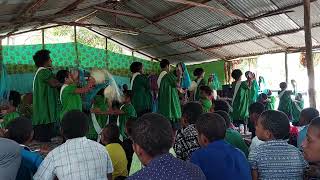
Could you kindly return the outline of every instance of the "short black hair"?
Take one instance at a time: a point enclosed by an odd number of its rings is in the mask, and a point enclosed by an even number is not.
[[[127,90],[124,92],[124,96],[129,98],[132,99],[133,95],[133,94],[132,90]]]
[[[261,99],[265,100],[268,99],[268,95],[264,93],[261,93],[260,95]]]
[[[12,101],[12,105],[15,107],[18,107],[20,105],[21,101],[21,94],[19,92],[15,91],[10,91],[9,97],[9,101]]]
[[[260,115],[261,114],[265,111],[265,106],[261,103],[257,102],[252,104],[249,106],[249,113],[251,114],[255,113]]]
[[[15,141],[20,144],[24,144],[27,140],[28,141],[33,131],[32,122],[30,119],[23,117],[18,117],[9,123],[7,128],[8,130],[7,137],[10,139]]]
[[[56,75],[56,79],[61,83],[63,83],[61,84],[65,83],[65,79],[69,76],[69,71],[67,70],[59,70]]]
[[[44,50],[46,49],[37,51],[33,57],[34,62],[37,67],[43,67],[46,62],[50,59],[50,51],[48,50]]]
[[[164,59],[160,61],[160,65],[161,69],[165,68],[170,65],[170,64],[169,60],[165,59]]]
[[[232,71],[231,76],[233,79],[238,80],[242,75],[243,74],[241,70],[240,69],[236,69]]]
[[[123,90],[128,90],[128,85],[127,84],[123,84],[122,86]]]
[[[285,82],[281,82],[279,85],[281,89],[286,89],[287,87],[287,83]]]
[[[216,111],[213,113],[216,113],[220,115],[220,116],[224,118],[226,124],[226,128],[230,127],[231,123],[231,121],[230,117],[228,113],[224,111]]]
[[[133,129],[134,125],[135,121],[136,123],[136,118],[134,117],[129,117],[125,124],[125,127],[127,131],[128,136],[131,136],[132,134]]]
[[[144,65],[140,62],[133,62],[130,66],[130,71],[133,73],[140,72],[143,66]]]
[[[97,92],[97,95],[104,96],[104,90],[106,89],[102,88]]]
[[[208,86],[203,85],[202,87],[201,85],[199,89],[201,89],[199,90],[205,92],[205,94],[210,95],[213,93],[212,89]]]
[[[213,102],[214,110],[215,111],[224,111],[228,113],[230,112],[230,109],[228,105],[228,102],[227,102],[223,100],[216,100]]]
[[[185,104],[182,109],[182,116],[187,120],[189,124],[195,124],[200,115],[203,113],[203,108],[201,104],[197,102],[190,102],[186,104]]]
[[[204,69],[202,68],[197,68],[193,71],[193,75],[197,77],[202,75],[204,73]]]
[[[305,121],[309,124],[311,121],[317,117],[319,117],[319,111],[317,109],[310,107],[308,108],[306,108],[301,111],[300,116],[303,117],[304,117]]]
[[[317,117],[313,119],[310,124],[309,127],[311,127],[311,126],[316,128],[319,129],[320,129],[320,117]]]
[[[246,79],[247,78],[251,72],[252,71],[246,71],[245,74]]]
[[[265,129],[270,131],[275,139],[278,140],[283,140],[288,138],[289,137],[290,125],[288,117],[286,114],[280,111],[273,110],[269,110],[262,113],[259,119],[261,123],[261,124],[264,128]]]
[[[89,127],[89,119],[87,115],[79,110],[71,110],[64,115],[62,119],[61,126],[63,133],[64,136],[68,139],[76,138],[85,136],[88,131]]]
[[[109,124],[103,129],[102,134],[103,137],[108,140],[109,143],[118,143],[120,142],[119,138],[120,134],[120,131],[117,125],[112,123]]]
[[[225,138],[226,130],[226,124],[224,118],[219,115],[220,114],[214,113],[205,113],[201,115],[200,116],[196,123],[196,128],[199,134],[202,134],[209,139],[210,142],[223,139]]]
[[[173,131],[168,119],[161,115],[156,113],[149,113],[142,116],[135,122],[133,130],[132,136],[131,136],[134,143],[139,145],[146,153],[152,157],[166,153],[168,153],[170,148],[172,147],[173,141]]]

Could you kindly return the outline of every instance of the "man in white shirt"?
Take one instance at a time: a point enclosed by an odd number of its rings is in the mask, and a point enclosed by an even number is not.
[[[170,63],[167,59],[163,59],[162,61],[161,59],[160,66],[162,71],[159,76],[157,82],[158,88],[160,88],[160,84],[162,79],[164,76],[165,75],[170,71]]]
[[[60,180],[68,180],[72,179],[79,180],[93,180],[91,179],[99,180],[112,179],[113,166],[110,158],[104,147],[100,144],[85,137],[89,127],[88,117],[83,113],[77,110],[73,110],[65,114],[62,120],[61,128],[61,132],[68,141],[51,151],[41,164],[37,172],[34,176],[34,180],[54,180],[56,177]]]

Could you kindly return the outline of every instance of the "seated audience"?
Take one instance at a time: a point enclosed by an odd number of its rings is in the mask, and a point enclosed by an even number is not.
[[[200,92],[200,100],[199,100],[203,108],[203,111],[206,112],[210,112],[211,110],[212,105],[212,101],[210,97],[212,96],[212,89],[210,87],[206,86],[202,86],[199,88]]]
[[[241,135],[238,131],[235,130],[230,127],[230,117],[226,112],[222,111],[216,111],[215,113],[219,114],[220,116],[224,118],[226,125],[226,131],[225,140],[229,143],[234,147],[240,149],[245,155],[247,157],[249,153],[248,148],[248,147],[243,139]]]
[[[305,159],[309,162],[310,166],[309,167],[305,172],[305,176],[304,179],[309,180],[316,180],[320,179],[320,129],[320,118],[318,117],[311,121],[307,133],[306,138],[303,142],[302,145]]]
[[[227,112],[229,115],[230,111],[231,106],[228,104],[229,103],[223,100],[215,100],[214,102],[213,100],[214,107],[214,111],[221,111],[219,110]]]
[[[173,147],[176,153],[177,157],[178,158],[184,160],[189,160],[191,156],[192,152],[200,148],[200,146],[198,142],[198,134],[197,132],[194,124],[195,124],[199,116],[203,113],[203,109],[200,103],[196,102],[188,102],[182,109],[182,116],[181,120],[183,128],[178,130],[176,134],[175,141]]]
[[[196,128],[199,134],[199,142],[202,148],[197,150],[193,153],[191,158],[191,162],[197,165],[201,168],[205,175],[207,179],[231,180],[232,179],[251,180],[250,168],[245,156],[239,149],[235,148],[224,140],[226,133],[226,129],[227,129],[225,121],[219,114],[215,113],[205,113],[200,116],[196,123]]]
[[[21,149],[19,145],[15,142],[11,140],[5,138],[1,138],[0,136],[0,179],[3,180],[15,180],[17,175],[18,170],[20,166],[21,160]]]
[[[16,118],[16,119],[9,123],[8,128],[7,137],[12,140],[13,140],[20,144],[21,148],[21,155],[22,159],[20,167],[17,176],[16,180],[32,180],[33,175],[35,174],[43,159],[40,154],[36,152],[32,152],[28,147],[28,146],[31,142],[33,138],[34,130],[33,132],[32,122],[31,120],[23,117],[19,117],[21,118]]]
[[[135,118],[129,118],[126,123],[125,126],[125,133],[127,134],[128,138],[124,139],[122,145],[123,148],[125,152],[128,163],[127,168],[128,171],[130,171],[131,164],[132,160],[132,157],[134,153],[132,146],[133,143],[131,139],[130,138],[132,134],[132,129],[134,124],[136,120]]]
[[[153,113],[149,113],[144,115],[138,119],[134,126],[132,135],[133,145],[134,150],[137,155],[145,167],[141,170],[129,177],[128,180],[144,180],[148,179],[157,180],[171,179],[182,180],[202,180],[206,179],[203,173],[200,168],[188,162],[183,161],[172,156],[169,152],[169,150],[173,143],[173,130],[169,121],[162,115]]]
[[[117,126],[113,124],[109,124],[103,129],[102,134],[102,140],[101,138],[102,143],[106,145],[106,149],[112,161],[113,168],[114,170],[112,174],[112,179],[114,179],[120,176],[125,177],[129,176],[128,175],[127,165],[128,163],[125,152],[121,145],[120,144],[121,141],[119,140],[120,132],[118,126]]]
[[[86,180],[101,179],[106,179],[111,180],[113,169],[111,160],[108,154],[102,145],[85,137],[89,127],[88,123],[89,119],[85,114],[78,110],[73,110],[66,113],[63,118],[61,124],[61,134],[67,139],[65,143],[56,148],[49,153],[41,164],[34,176],[34,180],[52,180],[56,178],[60,180],[73,180],[82,179]]]
[[[258,120],[256,124],[256,133],[257,137],[265,142],[252,150],[249,155],[249,162],[251,166],[252,170],[252,174],[253,180],[262,179],[302,179],[304,170],[307,166],[307,164],[303,157],[301,153],[295,146],[289,145],[287,141],[287,137],[289,136],[290,126],[288,117],[284,113],[279,111],[270,110],[262,113]]]
[[[258,119],[260,115],[264,112],[265,108],[263,104],[256,102],[258,103],[254,103],[249,106],[249,129],[251,133],[252,133],[251,138],[254,138],[256,136],[255,131],[256,124]]]
[[[9,103],[8,107],[7,107],[1,111],[1,114],[3,114],[3,122],[1,122],[0,126],[3,128],[7,128],[8,124],[16,118],[21,116],[20,115],[17,110],[17,107],[20,105],[21,101],[21,96],[19,92],[15,91],[10,91],[9,99],[10,103]]]
[[[309,125],[314,118],[319,117],[319,111],[317,109],[313,108],[306,108],[301,111],[300,116],[299,125],[301,126],[300,129],[301,129],[298,134],[297,143],[297,147],[300,148],[301,148],[302,143],[306,137],[306,136],[308,129]]]

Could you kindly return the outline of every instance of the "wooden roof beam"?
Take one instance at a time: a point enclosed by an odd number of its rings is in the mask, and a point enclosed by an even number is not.
[[[137,50],[141,50],[149,48],[156,47],[163,45],[168,44],[179,41],[181,41],[196,37],[211,33],[221,30],[231,27],[241,24],[246,23],[259,19],[271,16],[273,16],[296,7],[302,6],[304,4],[302,3],[296,3],[296,4],[288,6],[283,8],[279,8],[278,10],[271,11],[267,13],[255,17],[251,17],[245,20],[242,20],[236,21],[232,23],[221,26],[217,28],[208,29],[208,28],[198,31],[192,32],[186,35],[180,36],[171,40],[166,41],[158,43],[159,44],[152,44],[146,45],[136,48]],[[310,0],[313,1],[317,1],[315,0]]]

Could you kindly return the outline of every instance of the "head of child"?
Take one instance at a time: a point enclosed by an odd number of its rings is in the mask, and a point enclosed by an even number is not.
[[[181,122],[183,128],[184,128],[191,124],[195,124],[200,115],[203,113],[203,108],[201,104],[197,102],[190,102],[186,104],[185,104],[182,109],[182,113]]]
[[[127,91],[128,89],[128,85],[127,84],[123,84],[122,87],[123,91]]]
[[[34,133],[32,125],[32,121],[30,119],[22,117],[19,117],[10,122],[7,128],[8,129],[7,133],[7,137],[10,139],[15,141],[20,144],[27,145],[32,141]]]
[[[234,80],[237,81],[241,80],[241,76],[243,75],[242,71],[240,69],[236,69],[232,71],[231,75]]]
[[[48,68],[52,67],[52,61],[50,55],[50,51],[48,50],[40,50],[38,51],[37,51],[33,57],[34,62],[35,64],[38,68],[41,67]]]
[[[308,162],[319,163],[320,161],[320,121],[320,117],[318,117],[312,120],[308,129],[306,138],[303,142],[302,144],[304,156],[305,158]]]
[[[163,71],[168,71],[166,72],[170,71],[170,64],[169,60],[165,59],[164,59],[160,61],[160,67],[162,70]]]
[[[216,100],[212,103],[215,105],[213,105],[214,107],[214,111],[225,111],[227,113],[231,112],[230,111],[230,110],[229,106],[227,102],[223,100]]]
[[[56,77],[59,82],[63,84],[72,84],[76,82],[77,81],[77,77],[75,76],[67,70],[60,70],[59,72],[58,70]]]
[[[205,113],[201,115],[200,116],[196,123],[196,127],[198,134],[198,139],[200,146],[205,147],[209,144],[215,141],[223,140],[225,137],[227,127],[226,126],[225,120],[219,114],[215,113]]]
[[[268,95],[264,93],[262,93],[258,96],[260,96],[259,101],[260,103],[265,104],[266,103],[268,99]]]
[[[246,79],[248,80],[252,80],[254,78],[254,74],[250,71],[246,71],[245,74]]]
[[[210,98],[208,97],[212,96],[213,91],[212,90],[209,86],[200,86],[199,91],[200,89],[200,97],[203,98]]]
[[[295,97],[295,100],[300,101],[304,100],[303,99],[303,97],[301,93],[297,93]]]
[[[129,138],[130,136],[131,138],[133,129],[134,125],[135,121],[136,123],[136,118],[132,117],[128,118],[128,119],[125,124],[125,132],[128,136]]]
[[[311,108],[306,108],[301,111],[300,115],[299,124],[300,126],[304,126],[310,124],[310,123],[314,118],[319,117],[319,111],[317,109],[313,108],[309,107]]]
[[[120,137],[120,132],[118,126],[114,124],[109,124],[102,130],[101,137],[101,142],[105,145],[111,144],[114,143],[118,143],[120,142],[119,135]]]
[[[258,102],[256,103],[254,103],[249,106],[249,118],[251,122],[255,125],[256,125],[256,123],[261,114],[265,111],[265,108],[263,104]]]
[[[135,73],[139,73],[143,74],[144,72],[143,64],[140,62],[133,62],[130,66],[130,71],[134,74]]]
[[[259,139],[263,141],[280,140],[284,140],[288,138],[289,136],[290,127],[289,120],[286,114],[282,112],[273,110],[269,110],[264,112],[263,112],[258,119],[257,123],[256,124],[256,134]]]
[[[15,108],[19,106],[21,102],[21,96],[19,92],[15,91],[10,91],[9,97],[10,105],[11,105]]]
[[[196,68],[193,73],[194,77],[198,78],[196,79],[204,78],[205,73],[203,68]]]
[[[153,113],[147,113],[140,117],[134,124],[131,138],[133,142],[133,148],[138,157],[143,165],[147,165],[154,157],[164,154],[168,153],[173,144],[173,135],[174,137],[173,131],[171,125],[167,119],[163,116],[159,114]]]
[[[124,102],[122,103],[129,104],[131,103],[132,95],[133,97],[133,92],[130,90],[128,90],[124,92],[124,100],[123,98]]]
[[[287,83],[285,82],[281,82],[279,86],[280,86],[281,91],[288,89],[287,88]]]
[[[224,111],[216,111],[213,113],[219,114],[222,118],[223,116],[224,121],[225,120],[227,130],[229,128],[231,128],[231,122],[230,115]]]
[[[84,113],[78,110],[73,110],[68,112],[67,112],[62,119],[61,124],[61,134],[67,139],[71,139],[75,138],[84,137],[87,133],[89,129],[89,120],[88,116]]]

